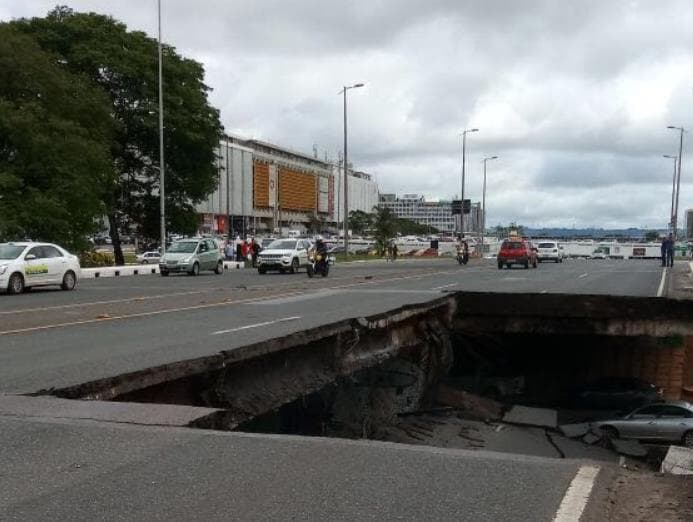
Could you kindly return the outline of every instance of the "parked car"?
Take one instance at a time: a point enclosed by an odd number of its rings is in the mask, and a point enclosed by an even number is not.
[[[159,263],[161,256],[158,251],[148,251],[136,256],[137,262],[141,264],[154,264]]]
[[[179,273],[183,272],[192,275],[198,275],[201,270],[211,270],[218,274],[223,274],[223,256],[216,241],[208,238],[209,239],[189,239],[178,241],[173,243],[160,260],[159,265],[159,269],[162,276],[167,276],[171,273]]]
[[[73,290],[78,282],[81,272],[79,259],[58,245],[46,243],[28,242],[12,242],[8,243],[0,243],[0,290],[6,290],[8,294],[20,294],[27,288],[56,285],[65,290]]]
[[[640,379],[625,377],[605,377],[575,389],[570,394],[570,403],[573,407],[581,409],[630,410],[662,399],[663,390],[655,385]]]
[[[693,405],[684,401],[667,401],[642,407],[621,418],[597,422],[592,425],[610,438],[630,439],[679,443],[693,449]]]
[[[307,267],[309,261],[308,256],[308,252],[312,247],[311,241],[304,239],[280,239],[273,242],[260,252],[257,262],[258,273],[264,274],[269,270],[277,270],[281,273],[288,271],[295,274],[301,267]]]
[[[547,261],[554,261],[555,263],[559,263],[563,262],[564,253],[563,251],[563,247],[554,241],[542,241],[537,244],[537,258],[538,262]]]
[[[526,270],[530,265],[534,268],[537,268],[537,256],[536,249],[529,240],[522,238],[510,238],[504,240],[498,252],[497,259],[498,269],[502,269],[505,265],[508,269],[514,264],[522,265]]]

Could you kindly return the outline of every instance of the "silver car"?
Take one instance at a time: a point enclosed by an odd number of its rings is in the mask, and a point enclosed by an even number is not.
[[[171,273],[187,273],[194,276],[198,275],[201,270],[212,270],[218,274],[222,274],[224,269],[222,256],[218,245],[214,239],[187,239],[174,242],[159,262],[159,268],[161,276],[167,276]]]
[[[620,419],[602,421],[592,424],[609,438],[631,439],[680,443],[688,447],[693,447],[693,405],[684,401],[667,401],[648,405],[637,409]]]

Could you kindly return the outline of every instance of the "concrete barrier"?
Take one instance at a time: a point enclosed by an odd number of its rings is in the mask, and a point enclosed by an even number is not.
[[[81,268],[81,277],[84,279],[136,276],[141,275],[154,275],[159,274],[159,268],[158,264],[147,264],[143,265],[135,265],[115,266],[92,268]],[[224,270],[234,270],[244,268],[244,263],[224,261]]]

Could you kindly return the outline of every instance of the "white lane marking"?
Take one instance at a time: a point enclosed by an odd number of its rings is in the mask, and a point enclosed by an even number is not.
[[[218,335],[230,333],[244,330],[266,326],[274,324],[288,322],[300,319],[302,318],[299,316],[288,317],[282,318],[275,320],[252,324],[234,328],[224,330],[216,331],[209,335]]]
[[[665,285],[667,270],[665,266],[662,270],[662,274],[660,284],[657,291],[656,297],[662,297]]]
[[[565,494],[557,512],[553,520],[555,522],[579,522],[588,501],[600,468],[595,466],[581,466],[570,484]]]
[[[455,286],[459,283],[452,283],[444,285],[432,288],[432,290],[439,290],[447,288],[454,286]]]
[[[203,293],[202,291],[188,291],[186,292],[176,292],[172,293],[147,296],[135,296],[126,298],[78,303],[31,308],[20,309],[7,311],[0,311],[0,315],[6,315],[42,311],[65,309],[84,307],[96,305],[116,304],[121,303],[160,299],[171,297],[190,295],[195,295]]]
[[[588,273],[584,273],[580,275],[579,274],[578,279],[581,279],[586,277],[590,274]]]
[[[32,327],[0,331],[0,336],[5,335],[26,333],[66,327],[79,326],[101,322],[126,320],[126,319],[150,317],[173,313],[179,313],[184,311],[205,309],[265,301],[283,297],[303,296],[306,292],[294,291],[267,296],[236,300],[227,299],[223,301],[183,307],[120,315],[99,317],[95,319],[87,319],[78,321],[49,324]],[[438,271],[429,273],[375,280],[360,281],[353,283],[324,288],[328,290],[357,287],[365,285],[379,284],[394,281],[418,279],[438,275],[455,273],[453,271]]]
[[[545,294],[549,292],[547,290],[543,290],[539,293],[541,294]]]

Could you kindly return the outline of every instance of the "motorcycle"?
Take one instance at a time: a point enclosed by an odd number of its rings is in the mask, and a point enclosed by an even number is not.
[[[469,256],[467,251],[460,249],[458,250],[457,251],[457,256],[456,258],[458,262],[458,264],[462,265],[466,265],[469,259]]]
[[[310,279],[316,274],[320,274],[323,278],[327,276],[329,272],[329,258],[325,255],[316,253],[309,256],[309,263],[307,267],[307,274]]]

